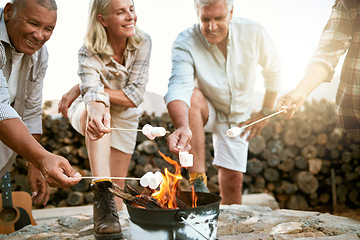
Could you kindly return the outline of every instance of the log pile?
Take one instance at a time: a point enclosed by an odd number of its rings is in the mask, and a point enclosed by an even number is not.
[[[326,101],[319,101],[307,102],[301,110],[297,112],[292,120],[287,120],[281,114],[273,117],[260,135],[252,140],[249,145],[249,154],[247,172],[244,176],[244,194],[265,192],[274,194],[281,208],[298,209],[304,210],[318,206],[333,205],[334,196],[336,196],[337,205],[344,205],[355,208],[360,208],[360,135],[345,134],[336,127],[334,116],[334,105]],[[75,169],[85,176],[91,176],[87,153],[84,138],[73,129],[67,120],[58,115],[43,115],[44,134],[41,139],[41,144],[47,149],[52,152],[66,157]],[[173,167],[160,157],[159,151],[173,159],[177,158],[170,153],[166,144],[166,136],[150,140],[139,131],[136,146],[128,172],[128,177],[140,177],[148,171],[162,171],[166,168],[173,172]],[[85,178],[78,184],[70,188],[62,189],[51,189],[51,196],[49,204],[58,207],[88,204],[92,202],[92,194],[89,188],[90,180]],[[218,193],[217,170],[212,166],[213,152],[211,134],[207,133],[205,154],[209,189],[214,193]],[[26,181],[26,170],[23,158],[18,157],[15,167],[11,171],[13,190],[31,191]],[[166,112],[160,117],[144,113],[140,120],[139,130],[147,123],[153,126],[165,127],[168,131],[173,132],[175,128]],[[188,190],[188,174],[186,169],[182,169],[182,174],[184,178],[181,182],[180,190]],[[128,181],[133,187],[138,188],[138,181]]]
[[[287,120],[280,116],[273,117],[264,129],[261,135],[250,141],[248,167],[244,182],[244,188],[248,192],[266,192],[273,193],[282,208],[297,209],[303,210],[324,205],[333,205],[333,193],[336,198],[335,204],[350,206],[356,208],[360,207],[360,135],[346,134],[336,127],[334,111],[334,105],[323,100],[318,102],[306,103],[301,111],[297,112],[292,120]]]

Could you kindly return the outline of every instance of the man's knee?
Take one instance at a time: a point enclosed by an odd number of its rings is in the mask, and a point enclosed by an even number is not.
[[[227,171],[223,171],[220,175],[220,179],[219,180],[222,185],[227,188],[236,190],[237,189],[241,189],[243,185],[243,174],[244,173],[230,170],[225,170]]]
[[[194,90],[191,99],[191,108],[195,109],[199,109],[199,110],[204,107],[205,103],[207,106],[207,102],[205,97],[202,92],[198,88],[194,88]]]
[[[195,88],[191,99],[191,106],[189,110],[190,118],[190,120],[197,119],[201,116],[202,122],[204,126],[207,123],[209,115],[209,109],[207,101],[205,97],[199,89]]]

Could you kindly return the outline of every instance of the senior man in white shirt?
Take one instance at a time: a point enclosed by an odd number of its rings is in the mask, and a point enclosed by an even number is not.
[[[194,155],[194,166],[189,168],[190,182],[197,191],[207,192],[205,168],[205,132],[212,132],[214,151],[214,159],[213,163],[217,168],[222,204],[241,204],[243,175],[246,170],[248,147],[248,141],[258,135],[268,122],[268,120],[263,121],[246,128],[240,136],[233,138],[226,137],[226,131],[230,128],[236,126],[242,126],[268,115],[270,110],[274,108],[277,95],[281,85],[280,74],[280,60],[273,43],[263,27],[259,24],[251,20],[242,18],[233,18],[233,0],[194,0],[195,9],[198,15],[199,23],[181,32],[176,39],[172,48],[172,71],[165,100],[170,116],[177,130],[168,137],[168,145],[171,152],[188,151]],[[263,109],[259,112],[251,114],[255,79],[255,70],[259,64],[262,68],[262,74],[264,78],[266,91],[263,103]]]

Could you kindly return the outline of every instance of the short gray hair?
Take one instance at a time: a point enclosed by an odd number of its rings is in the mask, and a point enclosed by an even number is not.
[[[194,0],[194,6],[196,11],[198,12],[199,8],[212,5],[214,3],[220,0]],[[230,10],[232,9],[234,4],[234,0],[225,0],[226,6],[227,4],[228,11],[232,11]]]
[[[49,10],[57,11],[58,10],[57,5],[55,0],[36,0],[36,3],[44,7]],[[14,7],[14,9],[18,9],[25,5],[25,3],[29,0],[11,0],[12,4]]]

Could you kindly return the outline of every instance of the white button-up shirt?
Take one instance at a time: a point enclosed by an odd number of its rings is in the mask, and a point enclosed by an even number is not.
[[[270,91],[275,92],[279,92],[281,85],[281,68],[280,59],[272,41],[263,27],[259,24],[251,20],[242,18],[233,18],[230,23],[227,50],[227,57],[226,59],[216,45],[210,45],[202,34],[198,23],[193,26],[180,33],[173,44],[172,53],[172,69],[171,76],[169,80],[168,91],[165,97],[166,104],[174,100],[182,100],[189,106],[194,86],[198,87],[209,101],[214,107],[221,122],[238,123],[247,119],[250,115],[252,104],[252,97],[254,89],[256,68],[259,64],[262,68],[262,72],[265,82],[265,88]]]

